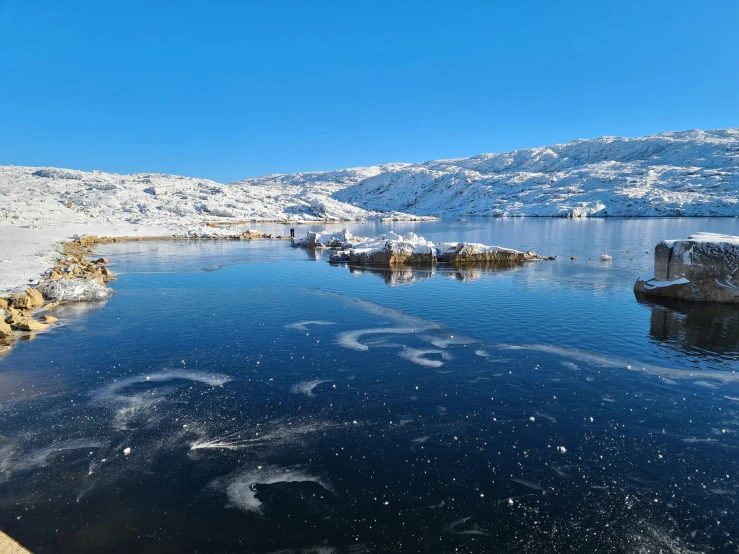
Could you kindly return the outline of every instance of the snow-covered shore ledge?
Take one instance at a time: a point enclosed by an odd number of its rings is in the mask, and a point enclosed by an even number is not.
[[[110,240],[213,239],[244,238],[249,234],[234,228],[221,229],[204,226],[185,228],[173,225],[153,225],[111,224],[95,222],[66,225],[62,224],[14,225],[0,220],[0,297],[25,290],[28,286],[35,286],[64,255],[64,243],[72,241],[79,237],[90,235],[102,237],[103,242]]]
[[[638,278],[634,287],[635,292],[650,296],[661,296],[688,300],[739,303],[739,236],[735,236],[707,233],[697,233],[683,240],[665,240],[656,245],[654,256],[654,270]]]
[[[477,243],[455,242],[446,242],[434,243],[411,232],[404,235],[389,232],[376,237],[355,237],[345,229],[338,233],[326,233],[308,232],[305,238],[295,241],[293,245],[311,249],[330,248],[335,250],[328,260],[333,263],[346,262],[357,265],[368,265],[382,267],[405,266],[433,266],[440,262],[456,266],[519,263],[546,259],[531,251],[527,252],[496,246],[488,246]]]
[[[107,266],[108,261],[103,258],[88,261],[88,257],[93,253],[89,246],[97,243],[97,237],[83,237],[61,244],[62,251],[57,262],[36,285],[6,297],[0,294],[0,355],[8,352],[18,341],[33,338],[37,333],[45,331],[59,320],[49,312],[64,303],[107,299],[111,291],[105,286],[116,278]],[[38,309],[43,313],[40,317],[34,317]]]
[[[0,355],[8,352],[17,341],[26,339],[46,330],[58,320],[48,312],[61,304],[107,299],[111,292],[107,284],[116,279],[107,266],[108,262],[105,258],[89,259],[94,253],[92,247],[110,242],[162,240],[242,240],[273,239],[272,235],[253,230],[246,231],[160,235],[146,235],[141,233],[163,230],[149,228],[135,230],[140,234],[131,235],[119,233],[114,236],[76,235],[70,240],[55,243],[53,252],[45,253],[43,263],[49,264],[40,277],[31,279],[28,283],[10,287],[4,291],[0,290]],[[19,273],[29,267],[22,263],[30,261],[21,255],[2,274],[8,283],[15,284]],[[27,235],[16,242],[21,248],[30,244]],[[43,235],[39,240],[44,241],[52,237],[53,233]],[[3,236],[0,245],[8,241],[8,236]],[[132,231],[125,228],[116,228],[117,231]],[[43,314],[36,318],[37,310]],[[288,237],[275,237],[279,239],[288,239]]]

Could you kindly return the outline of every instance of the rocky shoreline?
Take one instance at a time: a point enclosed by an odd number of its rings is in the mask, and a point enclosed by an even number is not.
[[[107,284],[116,279],[107,266],[108,262],[105,258],[99,258],[93,262],[86,259],[94,253],[90,247],[99,242],[98,236],[87,236],[76,240],[62,243],[63,253],[61,258],[36,287],[32,287],[23,292],[0,299],[0,328],[0,353],[9,351],[18,340],[30,340],[38,333],[46,330],[59,320],[47,312],[65,302],[63,291],[67,288],[66,284],[77,284],[81,281],[104,289]],[[33,316],[38,312],[44,313],[37,318]]]
[[[94,235],[86,235],[61,243],[62,251],[56,264],[49,269],[37,285],[29,288],[22,292],[0,298],[0,355],[8,353],[18,341],[32,339],[39,333],[47,330],[59,320],[48,312],[64,303],[101,299],[110,295],[110,289],[106,286],[117,279],[108,267],[108,260],[102,257],[94,260],[87,260],[95,254],[93,247],[100,244],[141,241],[170,240],[225,240],[290,239],[285,236],[274,236],[254,230],[250,230],[240,234],[204,236],[99,237]]]

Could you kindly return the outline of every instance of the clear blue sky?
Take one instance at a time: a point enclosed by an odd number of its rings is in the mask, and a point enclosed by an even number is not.
[[[670,130],[739,126],[739,0],[681,1],[538,1],[482,2],[278,1],[0,0],[0,164],[42,165],[123,172],[167,172],[227,181],[269,173],[329,169],[394,161],[419,161],[503,151],[604,135],[636,136]]]

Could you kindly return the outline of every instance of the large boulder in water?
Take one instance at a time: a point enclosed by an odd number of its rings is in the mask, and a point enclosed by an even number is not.
[[[436,255],[433,247],[409,241],[404,241],[401,236],[401,240],[387,239],[380,248],[352,249],[346,253],[346,261],[362,265],[374,265],[391,266],[414,265],[432,266],[436,264]]]
[[[440,261],[456,265],[482,265],[502,263],[523,262],[528,259],[524,253],[516,250],[494,246],[487,246],[476,243],[464,243],[458,243],[442,244],[439,257]]]
[[[321,234],[313,231],[309,231],[306,236],[304,240],[304,246],[307,248],[320,248],[323,246],[321,242]]]
[[[689,300],[739,303],[739,237],[707,233],[697,233],[684,240],[661,241],[655,248],[654,261],[654,271],[639,278],[634,287],[635,291],[650,296],[662,296]]]

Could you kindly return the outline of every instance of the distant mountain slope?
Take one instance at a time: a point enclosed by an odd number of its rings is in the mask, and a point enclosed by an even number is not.
[[[354,220],[380,217],[411,218],[410,214],[380,213],[344,203],[331,197],[333,192],[383,172],[399,169],[401,164],[329,172],[268,176],[225,185],[211,180],[169,175],[143,173],[127,175],[48,168],[0,166],[0,222],[23,224],[81,224],[92,221],[99,223],[133,223],[139,225],[175,225],[183,228],[201,225],[209,221],[260,221],[289,219],[307,221],[327,219],[338,220]]]
[[[334,198],[370,210],[398,210],[428,215],[553,216],[739,216],[739,128],[724,130],[675,132],[635,139],[607,137],[499,154],[486,154],[470,158],[427,162],[390,169],[336,192]]]
[[[205,179],[143,173],[128,175],[49,168],[0,166],[0,224],[33,225],[45,224],[132,223],[139,225],[167,225],[185,229],[212,221],[321,220],[352,220],[385,217],[408,219],[411,215],[556,216],[739,216],[739,128],[713,131],[689,131],[632,139],[606,137],[501,154],[486,154],[470,158],[411,164],[391,164],[334,171],[262,176],[225,185]]]

